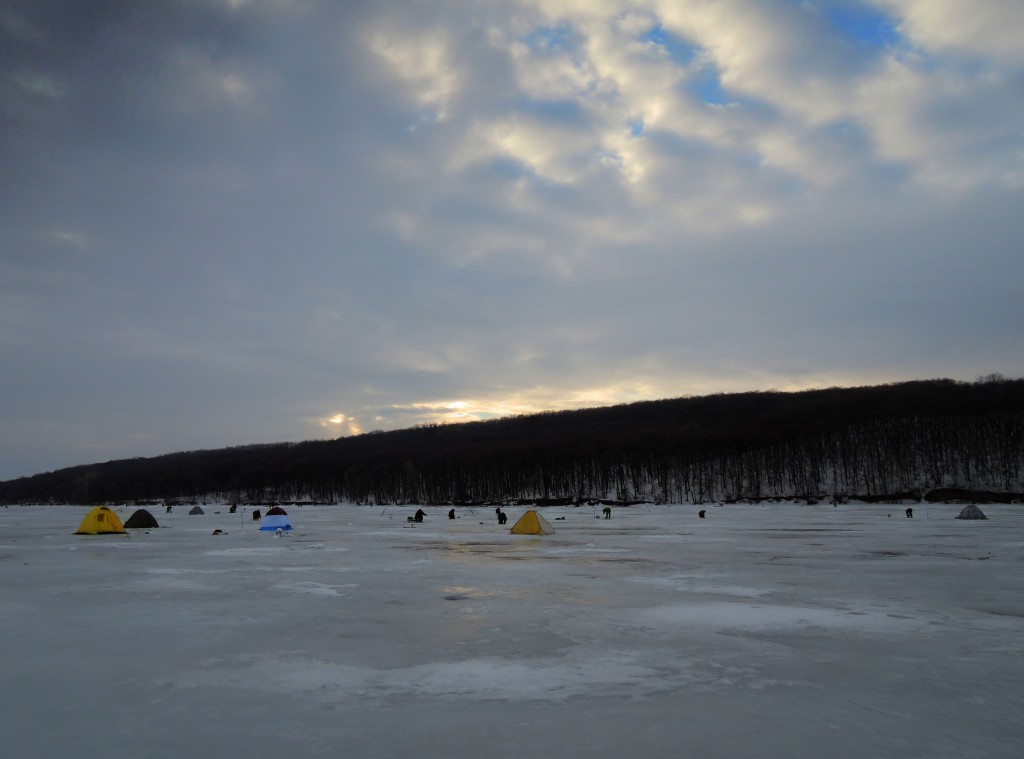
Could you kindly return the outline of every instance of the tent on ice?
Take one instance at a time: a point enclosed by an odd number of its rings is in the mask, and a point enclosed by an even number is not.
[[[529,510],[519,519],[510,531],[513,534],[528,534],[532,535],[541,534],[554,534],[555,530],[548,521],[534,510]]]
[[[137,510],[125,521],[124,526],[126,529],[157,528],[159,527],[157,520],[148,510],[141,508]]]
[[[204,515],[205,511],[198,505],[196,505],[189,511],[189,515]]]
[[[284,530],[289,530],[293,529],[286,512],[283,508],[275,506],[268,510],[261,520],[261,524],[260,531],[275,531],[279,529]]]
[[[987,519],[987,516],[976,505],[970,504],[965,506],[955,518],[958,519]]]
[[[106,506],[98,506],[89,511],[74,534],[81,535],[120,534],[126,534],[125,529],[117,515]]]

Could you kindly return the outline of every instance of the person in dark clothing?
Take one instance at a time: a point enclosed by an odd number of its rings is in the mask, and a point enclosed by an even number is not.
[[[422,523],[424,518],[426,514],[422,509],[418,509],[414,516],[414,521],[418,523]]]
[[[913,516],[913,509],[909,507],[905,511],[907,519],[908,518],[912,518]]]
[[[498,521],[499,525],[504,525],[507,521],[507,515],[502,511],[498,508]]]
[[[612,511],[610,507],[607,506],[602,509],[602,512],[605,519],[610,519],[611,517],[611,511]]]
[[[452,508],[448,513],[448,518],[451,520],[455,519],[456,517],[454,508]]]
[[[704,519],[706,516],[706,511],[701,509],[698,513],[699,518]]]

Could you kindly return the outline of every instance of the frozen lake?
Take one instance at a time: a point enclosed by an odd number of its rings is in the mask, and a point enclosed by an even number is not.
[[[983,506],[989,521],[955,521],[960,506],[916,505],[910,520],[899,505],[809,506],[711,506],[701,521],[694,506],[621,507],[606,521],[589,507],[541,510],[558,534],[533,538],[508,534],[523,509],[508,508],[509,526],[499,528],[492,508],[457,509],[460,519],[446,519],[447,508],[431,508],[423,525],[405,524],[415,508],[348,506],[287,508],[295,530],[285,537],[259,532],[248,516],[210,505],[204,517],[151,509],[162,528],[119,536],[74,536],[87,507],[0,507],[1,732],[4,757],[677,757],[1020,757],[1024,752],[1024,506]]]

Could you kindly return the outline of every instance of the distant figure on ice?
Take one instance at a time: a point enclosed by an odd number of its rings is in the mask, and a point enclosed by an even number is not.
[[[452,508],[448,513],[448,518],[451,520],[455,519],[456,517],[454,508]]]
[[[237,509],[237,505],[236,504],[232,504],[229,508],[229,513],[236,513]]]
[[[602,513],[605,519],[610,519],[611,517],[611,509],[608,505],[602,509]]]
[[[497,509],[498,517],[498,521],[499,525],[503,525],[507,523],[507,515],[499,509]]]
[[[414,516],[414,521],[418,523],[422,523],[424,518],[426,514],[422,509],[418,509]]]
[[[261,519],[261,514],[260,510],[256,509],[255,509],[252,514],[252,519],[257,521]]]
[[[909,507],[905,511],[907,519],[908,518],[912,518],[913,516],[913,509]]]
[[[168,504],[167,506],[166,504],[166,513],[168,513],[168,514],[172,512],[172,506]]]
[[[699,518],[703,519],[706,518],[706,510],[700,510],[698,513]]]

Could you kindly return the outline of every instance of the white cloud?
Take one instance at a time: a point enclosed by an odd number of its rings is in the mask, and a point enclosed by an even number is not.
[[[856,68],[856,62],[848,51],[829,38],[817,16],[800,5],[789,2],[759,2],[755,0],[696,0],[686,3],[664,1],[655,3],[664,26],[700,46],[719,70],[723,87],[756,100],[762,100],[812,125],[834,120],[844,113],[842,86]]]
[[[997,59],[1016,65],[1024,64],[1024,39],[1021,34],[1024,24],[1024,5],[1017,0],[973,0],[969,2],[950,2],[946,0],[873,0],[877,4],[897,15],[900,20],[899,29],[916,45],[923,49],[935,52],[951,52],[964,54],[982,59]]]
[[[89,247],[90,243],[88,237],[83,233],[76,231],[59,229],[50,231],[47,236],[55,242],[76,248],[84,248]]]
[[[879,156],[885,160],[904,162],[924,185],[943,189],[962,191],[988,183],[1006,181],[1021,170],[1020,153],[1012,148],[1024,142],[1024,136],[1015,124],[1024,118],[1024,101],[1015,96],[1020,88],[1011,82],[969,76],[956,70],[930,70],[914,67],[896,59],[889,59],[885,69],[872,79],[863,81],[855,95],[860,123],[865,125]]]
[[[20,89],[28,93],[54,100],[59,100],[67,95],[67,86],[57,79],[42,72],[35,71],[15,75],[15,82]]]
[[[434,120],[443,121],[447,118],[449,102],[459,89],[459,77],[450,60],[448,33],[443,28],[407,29],[393,23],[382,23],[379,27],[369,32],[367,42],[369,49],[389,66],[394,73],[406,86],[411,98],[421,107],[430,111]]]
[[[520,40],[500,40],[505,43],[515,68],[517,85],[524,95],[543,100],[573,99],[585,94],[597,84],[595,73],[585,57],[574,55],[563,49],[538,52]],[[498,38],[492,37],[492,44],[499,43]]]
[[[481,153],[491,156],[506,157],[518,162],[542,179],[559,184],[577,184],[594,165],[598,145],[593,136],[587,133],[585,125],[577,125],[542,121],[526,115],[519,115],[500,121],[495,121],[476,128],[476,143],[483,143]]]

